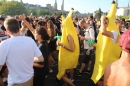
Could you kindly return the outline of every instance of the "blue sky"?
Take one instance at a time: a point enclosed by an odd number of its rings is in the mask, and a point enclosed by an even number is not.
[[[94,12],[95,10],[99,9],[99,6],[103,12],[106,12],[110,9],[111,3],[113,0],[64,0],[65,6],[64,5],[65,10],[69,11],[72,7],[76,10],[80,11],[82,13]],[[22,0],[24,3],[37,4],[38,4],[42,6],[46,6],[46,4],[49,4],[47,3],[54,5],[55,0]],[[128,4],[129,0],[118,0],[118,5],[119,7],[123,7],[128,6]],[[59,11],[61,8],[62,0],[57,0],[58,7]],[[19,1],[21,0],[19,0],[17,0]]]

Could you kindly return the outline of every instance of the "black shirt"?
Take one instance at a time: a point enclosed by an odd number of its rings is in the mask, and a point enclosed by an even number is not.
[[[61,35],[61,30],[60,32],[61,26],[60,27],[61,23],[60,22],[56,22],[57,29],[56,30],[56,34]]]
[[[44,58],[44,62],[42,62],[38,63],[44,65],[44,66],[45,67],[41,68],[34,67],[34,76],[36,76],[47,75],[49,70],[48,57],[49,56],[48,45],[46,41],[44,41],[40,43],[39,42],[38,46],[40,50],[41,51]]]
[[[34,37],[34,36],[30,30],[26,30],[28,31],[25,33],[25,37],[26,36],[30,37],[35,40]]]
[[[21,25],[21,21],[17,21],[19,22],[20,29],[22,26]]]

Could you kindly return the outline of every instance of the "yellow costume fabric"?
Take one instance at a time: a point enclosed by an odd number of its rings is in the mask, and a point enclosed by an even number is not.
[[[67,17],[62,23],[63,27],[62,28],[62,34],[61,43],[64,44],[64,45],[69,47],[69,45],[67,37],[69,34],[71,35],[74,41],[75,48],[74,52],[69,51],[62,47],[59,48],[59,52],[58,65],[58,73],[57,78],[60,80],[65,73],[65,70],[68,69],[76,68],[78,62],[79,54],[79,46],[78,37],[76,31],[76,29],[75,29],[73,24],[72,17],[73,10],[71,10]]]
[[[116,4],[117,3],[113,2],[109,13],[107,16],[107,17],[109,21],[108,28],[107,26],[107,31],[115,31],[119,33],[117,34],[119,34],[116,42],[115,44],[112,40],[112,38],[102,35],[102,34],[100,31],[98,37],[98,41],[96,45],[96,58],[93,74],[91,79],[95,82],[93,83],[97,83],[103,75],[104,73],[105,68],[106,66],[114,61],[119,59],[121,51],[121,49],[118,43],[119,41],[119,37],[120,35],[119,30],[116,25],[115,23],[116,11]]]
[[[65,19],[63,15],[61,16],[62,18],[62,24]],[[60,46],[57,46],[57,50],[59,50]],[[56,39],[60,42],[62,40],[58,39]],[[62,28],[61,27],[61,29],[62,29]]]

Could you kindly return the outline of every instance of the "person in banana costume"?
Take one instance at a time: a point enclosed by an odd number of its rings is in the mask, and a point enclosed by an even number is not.
[[[71,80],[67,78],[66,74],[66,70],[69,69],[77,68],[76,67],[78,62],[79,54],[79,47],[78,36],[73,24],[72,18],[72,14],[74,10],[72,9],[66,18],[67,19],[63,19],[62,17],[62,33],[61,42],[59,42],[58,40],[57,45],[60,46],[59,51],[58,66],[58,71],[57,78],[58,80],[62,79],[68,84],[71,86],[75,86],[74,85],[71,81]]]
[[[95,84],[96,83],[97,83],[104,74],[105,67],[112,62],[114,62],[114,61],[119,59],[121,51],[121,49],[118,43],[120,34],[119,31],[119,30],[116,25],[115,23],[116,13],[116,2],[114,1],[113,0],[109,14],[107,16],[103,15],[101,18],[101,26],[98,36],[98,40],[96,46],[96,58],[93,74],[91,78]]]

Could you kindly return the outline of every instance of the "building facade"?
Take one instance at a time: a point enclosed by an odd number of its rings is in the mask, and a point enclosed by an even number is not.
[[[129,16],[130,14],[130,7],[121,7],[117,9],[116,15],[119,16]]]
[[[32,8],[37,11],[38,11],[38,9],[48,10],[51,14],[52,13],[56,11],[58,11],[63,12],[64,10],[64,4],[63,6],[64,2],[62,2],[62,5],[61,10],[58,10],[57,6],[58,8],[57,0],[55,0],[54,6],[53,6],[50,4],[46,4],[46,6],[44,7],[40,5],[36,5],[27,3],[23,3],[25,7],[27,10],[27,11],[31,11],[29,10],[32,9]],[[22,3],[22,0],[21,1]],[[63,0],[63,1],[64,1],[65,0]]]

